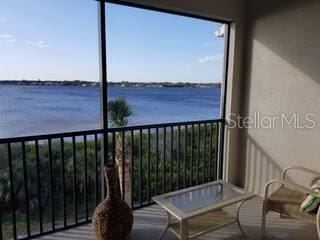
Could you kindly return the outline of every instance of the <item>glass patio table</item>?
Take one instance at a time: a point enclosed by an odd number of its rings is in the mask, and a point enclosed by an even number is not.
[[[244,202],[254,197],[255,195],[224,181],[215,181],[185,189],[153,197],[153,201],[163,208],[167,213],[167,225],[163,233],[159,239],[162,239],[168,230],[169,230],[181,240],[192,239],[230,224],[237,223],[243,235],[246,236],[240,224],[239,217],[239,210]],[[237,209],[236,216],[222,209],[225,207],[233,204],[237,204]]]

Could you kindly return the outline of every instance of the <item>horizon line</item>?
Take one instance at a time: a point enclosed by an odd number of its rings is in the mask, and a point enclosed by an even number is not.
[[[157,81],[151,82],[153,81],[148,82],[132,81],[107,81],[107,83],[143,83],[156,84],[171,83],[190,84],[221,84],[221,82],[187,82],[179,81],[175,82],[163,81]],[[19,82],[60,82],[76,82],[95,83],[100,83],[100,81],[79,80],[43,80],[39,79],[35,80],[30,79],[14,80],[0,79],[0,82],[6,81]]]

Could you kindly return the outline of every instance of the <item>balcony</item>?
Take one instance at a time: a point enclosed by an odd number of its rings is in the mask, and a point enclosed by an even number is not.
[[[215,120],[161,124],[65,133],[0,139],[0,187],[3,194],[0,199],[0,239],[94,239],[90,224],[92,212],[105,193],[102,171],[102,160],[119,163],[123,170],[120,176],[122,197],[133,207],[135,219],[131,239],[157,239],[165,225],[165,213],[150,200],[152,196],[219,179],[224,179],[258,195],[246,203],[241,210],[240,220],[249,239],[260,239],[262,199],[265,184],[272,179],[281,177],[282,170],[289,165],[298,165],[319,170],[320,141],[319,124],[319,58],[319,2],[311,0],[305,1],[236,0],[218,1],[198,1],[130,0],[125,1],[109,0],[111,2],[171,12],[178,12],[183,15],[199,16],[203,19],[220,19],[228,22],[230,32],[227,53],[225,77],[228,83],[225,87],[223,108],[225,115],[231,113],[245,117],[254,117],[256,113],[266,116],[278,116],[282,114],[298,113],[303,117],[312,112],[316,125],[311,128],[289,125],[284,127],[277,124],[267,129],[262,127],[240,128],[229,128],[230,121],[224,118]],[[315,226],[281,216],[271,212],[268,216],[268,230],[267,235],[269,239],[318,239]],[[242,239],[242,234],[233,224],[206,235],[198,239]],[[102,63],[106,63],[105,34],[100,34]],[[308,185],[310,180],[293,174],[290,178]],[[107,71],[103,65],[101,83],[107,86]],[[106,88],[102,88],[102,97],[106,99]],[[165,239],[176,239],[168,234]],[[235,212],[234,208],[228,208],[229,212]]]
[[[185,122],[128,127],[108,129],[108,133],[104,135],[104,131],[98,130],[13,138],[0,140],[1,161],[7,163],[2,166],[2,171],[8,179],[7,200],[2,201],[6,205],[1,216],[1,227],[3,239],[23,239],[33,237],[41,239],[94,239],[93,232],[90,222],[93,209],[100,200],[103,189],[101,185],[102,180],[101,169],[101,147],[104,143],[103,138],[109,137],[106,145],[109,162],[115,162],[121,165],[123,170],[120,179],[122,183],[122,197],[134,208],[134,227],[130,239],[139,239],[148,236],[144,239],[157,239],[165,226],[165,212],[159,207],[152,204],[151,197],[160,194],[220,179],[221,155],[222,120],[209,120],[207,121]],[[316,239],[316,233],[313,226],[298,221],[279,218],[279,214],[269,214],[268,221],[269,232],[278,239],[305,239],[307,233],[310,239]],[[250,239],[260,239],[262,200],[259,196],[244,204],[240,214],[243,227]],[[205,235],[198,239],[244,239],[240,231],[233,224],[217,231]],[[165,239],[174,239],[174,236],[168,233]],[[235,212],[235,208],[227,207],[228,212]]]

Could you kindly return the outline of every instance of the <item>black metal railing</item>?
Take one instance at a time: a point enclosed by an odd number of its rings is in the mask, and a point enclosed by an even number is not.
[[[122,196],[134,209],[148,205],[152,203],[151,198],[156,195],[218,179],[222,168],[221,155],[221,136],[223,124],[222,120],[199,121],[112,128],[106,130],[97,130],[0,139],[0,239],[25,239],[90,222],[93,210],[103,197],[102,174],[101,162],[103,139],[107,138],[105,153],[108,162],[118,163],[119,169],[119,185]]]

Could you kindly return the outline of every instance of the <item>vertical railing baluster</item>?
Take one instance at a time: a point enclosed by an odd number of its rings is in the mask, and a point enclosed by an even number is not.
[[[89,218],[88,198],[88,191],[87,187],[88,183],[88,167],[87,150],[87,137],[88,136],[84,135],[84,167],[85,183],[84,187],[85,203],[85,217],[87,222]]]
[[[65,178],[65,163],[64,146],[64,138],[62,137],[60,138],[60,142],[61,160],[61,167],[62,185],[62,191],[63,209],[63,219],[64,227],[68,226],[67,225],[67,220],[66,203],[66,195]]]
[[[134,201],[133,197],[134,189],[134,174],[133,176],[134,172],[134,157],[133,153],[134,149],[134,132],[135,131],[131,130],[131,166],[132,164],[131,171],[131,207],[134,207]]]
[[[10,188],[10,196],[12,212],[12,220],[13,238],[16,239],[17,239],[16,218],[16,213],[15,196],[13,180],[13,172],[12,161],[11,144],[9,143],[7,144],[8,154],[8,160],[9,170]]]
[[[43,223],[42,206],[41,188],[40,165],[39,148],[39,143],[37,139],[35,142],[36,159],[36,163],[37,179],[37,191],[38,205],[39,217],[39,221],[40,233],[43,233]]]
[[[210,123],[210,146],[209,150],[210,148],[209,157],[209,175],[208,180],[209,182],[213,179],[211,177],[212,175],[211,171],[212,169],[212,153],[213,137],[213,123]]]
[[[192,124],[191,129],[191,164],[190,162],[191,167],[189,168],[191,168],[190,179],[190,186],[193,186],[193,169],[194,171],[193,162],[193,158],[194,152],[193,148],[194,138],[194,124]]]
[[[178,173],[177,178],[177,188],[180,189],[180,169],[181,165],[180,167],[181,155],[180,157],[181,151],[180,152],[181,148],[180,150],[181,140],[181,127],[179,124],[178,129],[178,141],[177,154],[178,164],[177,169]]]
[[[55,230],[55,218],[54,205],[55,201],[54,196],[54,184],[53,171],[52,154],[52,141],[50,137],[48,140],[48,147],[49,165],[49,174],[50,188],[50,192],[51,210],[51,219],[52,229]]]
[[[95,204],[98,205],[99,201],[99,187],[98,180],[99,182],[98,169],[98,138],[96,133],[94,136],[94,140],[95,156],[95,166],[94,164],[95,172]]]
[[[31,233],[30,230],[30,215],[29,202],[29,198],[28,181],[27,171],[26,156],[25,142],[23,140],[22,142],[22,154],[23,168],[24,186],[25,199],[26,213],[27,229],[27,233],[28,237],[29,237]]]
[[[156,131],[156,159],[155,174],[156,174],[155,179],[155,195],[158,195],[158,171],[159,155],[159,130],[157,126]]]
[[[132,163],[131,172],[131,207],[134,207],[134,191],[135,193],[134,188],[134,132],[135,131],[131,130],[131,165]]]
[[[101,157],[100,166],[100,186],[101,192],[100,197],[102,198],[102,202],[107,196],[107,186],[105,173],[105,169],[106,165],[110,163],[109,160],[110,142],[109,140],[110,136],[108,129],[105,129],[103,134],[102,135],[100,141],[101,147],[100,151],[101,149],[100,159]]]
[[[75,136],[72,136],[72,140],[73,154],[73,189],[74,211],[74,218],[76,225],[78,222],[78,211],[77,207],[78,203],[77,198],[77,174],[76,170],[77,166],[76,161],[77,161],[76,156],[76,143]]]
[[[215,167],[216,179],[219,179],[219,171],[220,161],[223,161],[220,158],[219,154],[219,150],[220,146],[219,147],[219,142],[220,136],[219,138],[220,132],[220,123],[216,123],[216,147],[215,154],[216,152],[215,161]]]
[[[122,157],[121,155],[122,161],[122,177],[121,175],[122,181],[122,190],[121,188],[122,194],[122,199],[125,200],[125,183],[126,185],[125,178],[125,132],[126,131],[122,130],[122,137],[121,135],[122,141]]]
[[[39,149],[39,145],[38,140],[35,140],[35,144],[36,162],[36,166],[37,184],[37,193],[38,203],[39,223],[40,233],[44,233],[43,232],[42,208],[41,190],[40,165]]]
[[[207,170],[206,172],[207,156],[207,125],[205,122],[204,127],[204,150],[203,165],[203,183],[207,182],[205,180],[206,174]]]
[[[112,163],[115,164],[116,162],[116,155],[115,157],[116,153],[116,139],[115,132],[112,132]]]
[[[197,177],[196,182],[197,186],[199,183],[199,168],[200,164],[199,166],[200,156],[200,132],[201,134],[200,130],[201,126],[202,125],[198,124],[198,128],[197,143],[197,170],[196,168],[197,172],[197,174],[196,178]]]
[[[0,240],[3,240],[3,236],[2,227],[2,213],[0,213]]]
[[[185,137],[184,141],[185,139],[184,144],[184,188],[186,187],[186,183],[187,171],[187,139],[188,127],[189,126],[185,125]]]
[[[166,127],[164,127],[163,130],[163,191],[161,192],[165,193],[166,191]]]
[[[142,179],[142,160],[143,156],[142,149],[142,142],[143,144],[142,139],[143,135],[142,134],[142,129],[140,129],[139,134],[139,142],[140,140],[139,147],[139,196],[140,206],[141,206],[143,201],[142,196],[142,188],[143,184]]]
[[[150,187],[151,177],[150,173],[151,167],[150,168],[151,152],[151,145],[150,128],[148,128],[148,143],[147,148],[148,148],[147,152],[148,156],[147,155],[148,159],[148,174],[147,172],[148,176],[147,190],[148,198],[148,203],[152,202],[151,201],[150,191],[151,191]]]
[[[173,185],[172,187],[173,181],[173,149],[174,151],[173,146],[174,132],[174,128],[175,127],[171,126],[171,131],[170,150],[171,154],[170,152],[171,157],[170,162],[170,191],[173,191]]]

